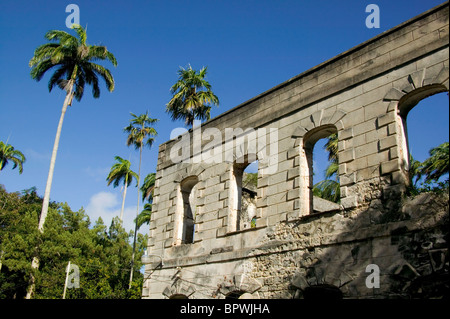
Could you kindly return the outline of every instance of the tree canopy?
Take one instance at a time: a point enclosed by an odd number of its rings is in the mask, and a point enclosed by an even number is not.
[[[66,299],[140,298],[143,276],[139,271],[142,265],[140,260],[147,243],[147,235],[138,235],[137,256],[134,266],[135,275],[131,289],[128,289],[128,284],[132,249],[130,242],[134,232],[127,233],[116,216],[108,228],[100,217],[93,225],[84,210],[73,211],[66,203],[50,203],[46,232],[40,233],[37,227],[42,198],[37,195],[35,187],[21,192],[9,193],[0,185],[0,299],[21,298],[25,296],[31,269],[30,260],[36,253],[40,259],[40,268],[34,270],[36,281],[35,299],[45,299],[62,298],[68,261],[79,267],[80,275],[79,289],[67,289]]]

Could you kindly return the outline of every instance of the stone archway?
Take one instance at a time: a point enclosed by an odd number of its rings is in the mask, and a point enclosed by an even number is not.
[[[288,153],[288,158],[290,153],[292,157],[298,157],[299,161],[299,168],[292,174],[291,178],[299,177],[297,203],[295,206],[299,210],[294,214],[298,217],[311,214],[315,210],[319,211],[334,210],[339,210],[339,205],[332,203],[326,203],[318,198],[314,200],[312,194],[312,150],[316,142],[320,139],[328,136],[333,133],[338,133],[344,129],[343,119],[346,113],[340,110],[328,111],[320,110],[305,118],[300,121],[300,126],[297,127],[291,136],[294,140],[293,148]]]
[[[174,284],[167,286],[164,290],[162,294],[166,297],[170,299],[187,299],[195,292],[195,288],[191,285],[178,279],[174,283]]]
[[[219,291],[225,296],[233,296],[239,298],[243,297],[249,300],[251,295],[253,299],[256,299],[255,294],[258,290],[262,288],[262,284],[258,281],[243,274],[234,275],[232,281],[224,279],[220,285]]]
[[[377,118],[377,123],[378,127],[388,126],[391,130],[395,130],[396,147],[393,148],[393,153],[398,155],[398,161],[397,168],[391,168],[390,170],[399,172],[400,174],[393,173],[392,178],[393,184],[400,184],[407,185],[409,182],[408,176],[409,164],[409,146],[406,121],[407,114],[422,100],[432,95],[443,92],[449,91],[449,68],[444,66],[439,69],[435,67],[425,68],[412,73],[399,80],[398,85],[390,89],[383,98],[383,101],[389,103],[385,114]],[[380,142],[380,149],[384,143],[388,145],[384,140]]]

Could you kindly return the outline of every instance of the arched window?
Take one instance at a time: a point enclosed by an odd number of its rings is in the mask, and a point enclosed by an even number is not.
[[[252,228],[256,226],[257,199],[257,193],[258,171],[258,161],[254,161],[245,168],[243,172],[242,184],[241,205],[240,225],[240,229]]]
[[[314,147],[313,154],[313,197],[324,199],[336,203],[340,203],[339,169],[338,156],[337,148],[338,150],[338,137],[337,133],[334,133],[317,141]],[[315,211],[321,206],[316,204]]]
[[[304,299],[319,300],[335,300],[342,299],[343,295],[341,291],[338,287],[332,285],[326,284],[318,284],[320,285],[316,285],[310,286],[305,288],[303,292]]]
[[[198,179],[195,175],[184,179],[180,184],[178,188],[177,211],[177,223],[176,244],[188,244],[194,242],[195,224],[195,218],[197,207],[196,203],[198,196],[197,191],[197,187]]]
[[[310,214],[314,212],[324,212],[339,209],[339,205],[329,199],[332,199],[324,193],[331,192],[332,196],[336,191],[338,192],[339,183],[337,179],[338,175],[337,170],[334,174],[336,180],[329,180],[328,187],[327,189],[325,183],[322,184],[323,188],[320,192],[316,190],[316,196],[314,196],[314,186],[318,187],[318,181],[314,182],[314,151],[316,143],[321,139],[328,138],[334,134],[337,144],[337,128],[333,125],[323,125],[310,131],[303,137],[300,149],[300,198],[301,216]],[[337,157],[337,146],[336,148],[335,161],[334,165],[338,168]],[[333,191],[329,191],[331,186],[338,188]]]
[[[255,227],[256,223],[257,191],[258,167],[258,162],[255,155],[247,155],[237,160],[236,160],[231,169],[230,184],[229,205],[230,207],[228,223],[228,231],[231,232]]]
[[[438,147],[444,143],[449,141],[449,106],[448,93],[443,85],[429,85],[416,90],[404,96],[398,103],[398,118],[397,122],[400,127],[401,152],[403,164],[403,169],[408,172],[408,178],[407,183],[414,187],[418,185],[419,180],[416,174],[420,168],[420,163],[423,163],[430,155],[429,153],[431,149]]]
[[[182,294],[175,294],[169,297],[171,298],[168,299],[189,299],[186,295]]]
[[[225,298],[226,299],[240,299],[240,297],[246,292],[239,290],[235,291],[233,291],[227,294]]]

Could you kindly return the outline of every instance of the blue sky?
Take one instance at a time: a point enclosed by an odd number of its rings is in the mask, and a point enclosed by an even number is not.
[[[89,87],[80,103],[74,102],[66,114],[57,158],[50,200],[66,202],[76,211],[83,206],[94,221],[100,216],[108,223],[119,212],[121,201],[120,188],[107,187],[105,179],[116,155],[129,159],[137,172],[138,152],[125,146],[126,136],[122,130],[130,120],[130,112],[140,114],[149,111],[151,117],[160,119],[156,127],[159,134],[153,148],[143,152],[142,176],[155,171],[158,145],[168,140],[172,129],[183,126],[183,122],[172,122],[165,112],[165,105],[170,99],[169,87],[176,81],[178,68],[190,64],[195,70],[208,65],[208,79],[220,101],[220,107],[212,110],[213,117],[383,32],[443,2],[442,0],[372,1],[246,1],[60,1],[1,1],[0,9],[0,140],[8,142],[24,153],[27,158],[22,175],[8,166],[0,174],[0,182],[9,191],[18,191],[36,186],[39,194],[43,195],[48,172],[49,162],[65,92],[55,89],[49,94],[47,87],[48,75],[38,82],[31,79],[28,64],[35,48],[45,42],[44,35],[50,29],[68,30],[65,25],[67,5],[73,3],[80,7],[80,24],[87,27],[88,44],[106,45],[119,61],[116,69],[106,62],[115,77],[116,89],[110,94],[102,83],[100,99],[93,99]],[[427,102],[437,107],[436,111],[419,113],[421,108],[415,108],[407,121],[411,131],[415,117],[421,126],[429,120],[429,133],[417,135],[416,158],[422,161],[430,148],[448,140],[448,95],[442,94]],[[365,27],[366,5],[374,3],[380,7],[381,24],[379,29],[369,29]],[[136,188],[131,187],[127,193],[125,225],[129,230],[134,217],[137,197]],[[318,163],[319,168],[324,169],[326,164]]]

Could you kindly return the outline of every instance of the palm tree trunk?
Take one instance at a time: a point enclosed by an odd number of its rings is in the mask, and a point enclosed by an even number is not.
[[[125,177],[125,182],[123,196],[121,211],[120,216],[120,220],[123,224],[123,217],[124,209],[125,199],[127,191],[128,177],[128,172]]]
[[[138,173],[137,186],[138,191],[137,212],[135,222],[135,227],[133,245],[132,255],[131,262],[131,268],[129,285],[129,289],[131,289],[132,279],[133,279],[134,265],[135,250],[136,244],[136,239],[138,227],[137,226],[137,221],[139,214],[139,210],[140,192],[139,194],[140,186],[140,174],[141,170],[142,150],[142,144],[140,147],[140,157]]]
[[[74,81],[69,79],[69,86],[68,91],[65,98],[60,118],[54,143],[48,176],[46,186],[42,208],[38,228],[41,234],[44,229],[43,227],[47,216],[49,203],[50,193],[53,176],[54,169],[59,142],[64,118],[68,105],[70,105],[72,101],[73,95],[73,87]],[[39,268],[39,258],[35,256],[32,262],[32,271],[30,277],[29,286],[27,292],[26,299],[30,299],[34,293],[35,283],[35,279],[33,273],[33,271]]]
[[[4,251],[0,251],[0,271],[1,273],[2,265],[2,260],[4,253]]]

